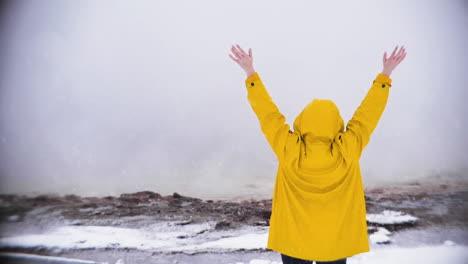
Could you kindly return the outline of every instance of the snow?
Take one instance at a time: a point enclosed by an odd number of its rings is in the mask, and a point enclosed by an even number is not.
[[[214,230],[216,222],[212,221],[198,224],[190,224],[190,221],[177,221],[175,222],[164,222],[158,223],[138,229],[108,226],[62,226],[41,234],[27,234],[0,238],[0,246],[9,247],[20,247],[27,248],[34,247],[76,249],[109,248],[133,248],[141,250],[153,250],[164,252],[208,251],[212,249],[232,251],[244,249],[265,249],[268,238],[268,227],[246,227],[242,229],[223,231]],[[385,210],[380,214],[367,214],[367,220],[372,223],[387,224],[395,224],[413,222],[418,218],[395,211]],[[391,233],[383,227],[378,227],[378,231],[369,236],[371,242],[375,244],[389,243],[391,239],[387,236]]]
[[[417,222],[418,218],[404,213],[399,211],[385,210],[382,213],[378,214],[368,214],[366,215],[366,219],[369,223],[380,224],[397,224],[412,223]]]
[[[213,241],[206,242],[196,245],[188,245],[181,247],[173,248],[172,251],[179,251],[183,252],[190,251],[197,251],[209,249],[245,249],[249,250],[260,249],[265,249],[268,239],[268,233],[262,233],[258,234],[254,233],[255,234],[246,234],[233,237],[223,238]]]
[[[134,248],[140,250],[148,250],[164,253],[183,252],[187,253],[200,252],[234,251],[241,250],[265,249],[268,237],[268,228],[262,227],[247,227],[235,230],[229,230],[223,231],[214,229],[215,223],[211,222],[196,224],[186,224],[182,225],[178,222],[165,222],[138,229],[118,227],[100,226],[62,226],[42,234],[30,234],[0,238],[0,246],[5,247],[11,246],[22,247],[40,247],[70,249],[95,248]],[[445,240],[441,245],[421,245],[417,247],[405,248],[394,245],[382,245],[392,233],[380,226],[377,231],[371,235],[371,251],[348,258],[348,264],[370,264],[439,263],[447,263],[460,264],[465,263],[468,258],[468,247],[457,244],[450,240]],[[230,264],[280,264],[281,262],[263,259],[257,257],[246,263],[239,262]],[[262,253],[258,253],[260,257]]]
[[[423,246],[407,248],[393,247],[385,247],[377,249],[371,249],[372,251],[350,258],[349,264],[365,264],[369,263],[378,264],[392,264],[396,263],[400,264],[419,263],[429,264],[436,263],[443,263],[460,264],[465,263],[468,258],[468,247],[464,246],[455,246],[438,245],[434,246]]]
[[[258,259],[254,259],[250,261],[249,264],[282,264],[282,262],[271,261],[267,260]],[[239,262],[235,263],[238,264],[243,264],[245,263]]]
[[[391,232],[386,229],[382,227],[379,227],[377,231],[369,236],[371,243],[378,244],[388,243],[391,242],[391,239],[387,236],[391,234]]]
[[[444,245],[452,246],[456,244],[452,241],[448,240],[446,240],[445,242],[444,240]]]
[[[436,264],[442,263],[461,264],[465,264],[468,257],[468,246],[450,245],[444,244],[442,245],[424,246],[408,248],[392,247],[390,246],[371,248],[371,251],[354,256],[347,259],[347,264],[408,264],[413,263]],[[98,262],[92,261],[66,258],[19,253],[0,253],[1,256],[9,256],[24,260],[37,261],[41,260],[50,263],[90,264]],[[242,262],[228,263],[231,264],[281,264],[281,262],[258,258],[255,258],[246,263]],[[115,264],[124,264],[123,260],[119,259]],[[107,261],[100,264],[109,264]]]
[[[0,246],[6,248],[10,247],[68,249],[133,248],[139,250],[150,250],[154,252],[168,253],[181,252],[191,254],[201,252],[211,252],[265,249],[268,239],[268,227],[257,227],[247,226],[234,230],[215,230],[216,222],[192,223],[188,221],[175,221],[171,222],[162,222],[140,228],[131,228],[108,226],[78,226],[72,225],[56,227],[41,234],[27,234],[0,238]],[[364,264],[371,263],[375,264],[430,263],[464,263],[468,256],[468,247],[458,245],[450,240],[443,241],[442,245],[430,246],[423,245],[415,248],[403,248],[389,245],[391,232],[383,227],[371,227],[378,230],[369,236],[371,243],[371,251],[348,258],[348,264]],[[367,214],[367,222],[379,224],[397,224],[415,222],[419,218],[397,211],[384,210],[381,214]],[[255,258],[251,260],[248,264],[280,264],[281,262]],[[93,263],[91,262],[76,262],[80,263]],[[238,262],[233,264],[247,264]]]
[[[354,256],[347,259],[347,264],[412,264],[416,263],[433,264],[447,263],[454,264],[466,264],[468,257],[468,247],[464,246],[457,246],[437,245],[435,246],[424,246],[409,248],[391,247],[389,246],[377,248],[372,248],[371,251]],[[281,264],[281,262],[273,261],[262,259],[253,259],[248,262],[250,264]],[[248,264],[246,263],[240,262],[230,264]]]
[[[19,215],[12,215],[7,218],[7,219],[9,222],[13,222],[18,221],[19,217]]]
[[[49,256],[45,256],[32,254],[22,253],[9,253],[11,252],[6,253],[2,252],[0,255],[1,257],[6,258],[6,257],[16,263],[17,260],[28,261],[34,263],[62,263],[67,264],[65,263],[74,264],[96,264],[96,262],[92,261],[68,258]]]
[[[99,226],[66,226],[59,227],[46,234],[35,234],[10,237],[0,239],[0,245],[5,246],[30,247],[63,248],[83,249],[102,248],[139,248],[143,249],[147,248],[162,247],[171,244],[163,239],[148,239],[141,231],[134,229]]]
[[[182,225],[178,222],[167,222],[155,224],[146,228],[138,229],[104,226],[66,226],[58,227],[42,234],[30,234],[6,237],[0,238],[0,246],[7,247],[34,248],[32,247],[49,248],[77,249],[112,248],[132,248],[140,250],[151,250],[163,252],[176,252],[195,251],[211,249],[237,250],[242,249],[264,249],[266,244],[268,235],[268,229],[264,227],[247,227],[243,229],[224,231],[214,231],[215,222],[208,222],[200,224],[188,224]]]

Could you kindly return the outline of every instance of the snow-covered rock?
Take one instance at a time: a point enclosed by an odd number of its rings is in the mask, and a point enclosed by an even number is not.
[[[391,234],[391,232],[386,229],[382,227],[379,227],[377,231],[369,236],[370,241],[375,244],[386,244],[391,242],[391,239],[387,236]]]
[[[444,245],[450,246],[454,246],[456,244],[454,242],[450,240],[446,240],[445,242],[444,240]]]
[[[406,214],[400,211],[384,210],[382,213],[378,214],[367,214],[366,216],[366,220],[370,223],[385,225],[406,224],[411,224],[415,223],[418,219],[417,217]]]
[[[91,249],[114,248],[131,248],[139,250],[150,250],[160,252],[179,252],[194,253],[202,251],[227,251],[265,249],[268,237],[268,228],[262,227],[249,227],[233,230],[215,230],[215,222],[208,222],[196,224],[188,224],[180,225],[180,221],[155,224],[151,226],[140,229],[105,226],[61,226],[41,234],[25,234],[0,238],[0,247],[36,248],[67,249]]]
[[[15,222],[19,220],[19,215],[12,215],[10,216],[6,219],[10,222]]]

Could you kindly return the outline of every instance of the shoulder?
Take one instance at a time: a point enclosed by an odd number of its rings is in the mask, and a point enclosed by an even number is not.
[[[285,147],[285,151],[288,152],[295,152],[300,145],[300,136],[299,132],[289,130],[289,133],[288,131]]]
[[[332,143],[332,147],[333,155],[341,155],[345,160],[349,161],[353,160],[353,157],[351,156],[350,145],[346,136],[347,134],[344,132],[339,132],[334,138]]]

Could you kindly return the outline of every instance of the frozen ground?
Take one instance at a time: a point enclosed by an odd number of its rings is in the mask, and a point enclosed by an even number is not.
[[[30,197],[10,195],[0,197],[0,260],[8,259],[9,264],[14,259],[19,263],[172,263],[195,263],[267,264],[282,263],[279,253],[264,249],[267,242],[271,200],[255,201],[205,201],[176,194],[165,197],[149,192],[125,194],[120,197],[79,197],[75,196],[57,197],[48,196]],[[372,251],[348,258],[348,263],[468,263],[467,191],[450,189],[446,187],[432,189],[431,193],[406,186],[399,189],[375,189],[366,192],[367,218]],[[11,255],[25,252],[34,255]],[[50,258],[40,260],[46,256]]]
[[[16,256],[16,259],[20,259],[23,261],[14,263],[62,263],[85,264],[98,263],[103,264],[146,263],[150,264],[155,263],[163,264],[186,263],[218,263],[241,264],[277,264],[282,263],[279,254],[275,252],[249,251],[245,252],[217,253],[204,253],[192,255],[182,254],[156,255],[139,251],[123,251],[115,250],[102,255],[92,251],[72,251],[65,254],[61,257],[43,257],[38,255]],[[461,264],[466,264],[468,257],[468,247],[466,246],[453,244],[453,242],[448,241],[440,245],[422,245],[417,247],[379,246],[371,245],[371,251],[348,258],[347,264],[402,264],[411,263],[438,264],[442,263]],[[5,259],[12,260],[17,253],[5,253],[0,253],[0,262]],[[33,259],[35,262],[28,262]]]

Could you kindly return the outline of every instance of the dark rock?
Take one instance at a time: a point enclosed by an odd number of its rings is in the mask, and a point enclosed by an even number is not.
[[[229,226],[230,228],[231,223],[227,221],[223,220],[218,222],[217,222],[215,226],[215,230],[219,230],[228,228]]]
[[[406,222],[402,223],[393,223],[389,224],[377,223],[372,223],[368,221],[366,221],[368,225],[369,225],[377,227],[383,227],[392,232],[398,231],[402,229],[416,227],[414,226],[418,225],[417,221]]]
[[[174,192],[172,197],[177,199],[182,198],[182,196],[176,192]]]
[[[269,226],[269,221],[256,221],[255,220],[254,225],[259,226]]]
[[[81,197],[76,195],[71,194],[69,195],[65,195],[63,198],[68,201],[77,202],[81,201]]]
[[[119,200],[126,202],[132,203],[136,203],[136,204],[140,202],[141,200],[139,198],[133,197],[120,197]]]
[[[78,207],[83,208],[96,208],[99,206],[95,203],[85,203],[83,204],[82,204]]]
[[[62,198],[56,195],[42,194],[44,195],[39,195],[35,197],[32,197],[31,200],[34,205],[50,205],[63,203]]]
[[[271,212],[273,211],[269,210],[261,210],[258,214],[261,218],[266,219],[268,219],[269,220],[271,216]]]
[[[142,192],[130,193],[125,193],[120,195],[120,198],[124,198],[126,199],[131,198],[136,199],[141,201],[150,200],[156,200],[162,198],[162,197],[160,194],[149,191],[140,191]]]

